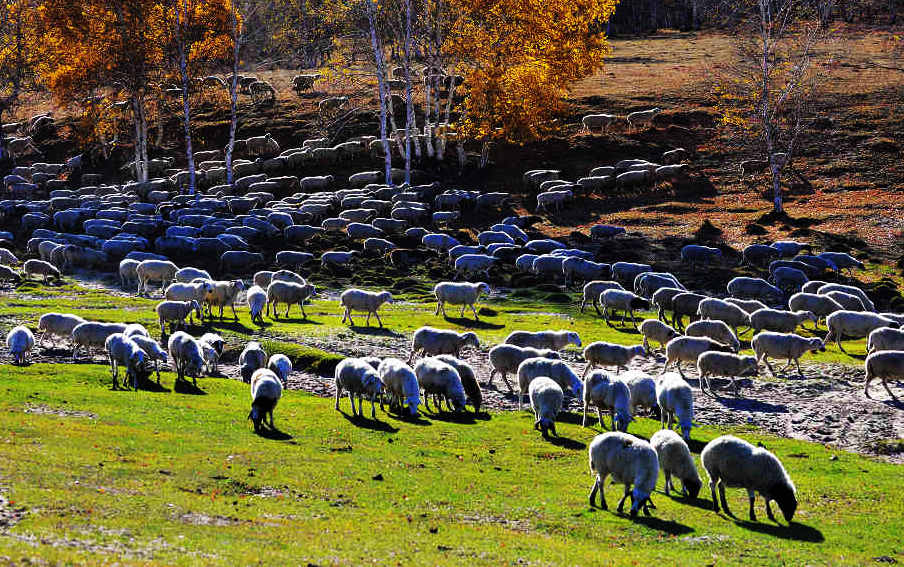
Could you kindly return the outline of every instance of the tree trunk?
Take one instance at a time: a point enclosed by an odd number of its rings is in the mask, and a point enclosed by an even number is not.
[[[411,181],[411,142],[412,135],[416,127],[414,109],[412,98],[411,67],[411,28],[412,6],[411,0],[406,0],[406,31],[403,58],[406,86],[406,132],[405,136],[406,146],[405,182],[410,185]],[[420,143],[415,139],[415,151],[419,161],[421,156]]]
[[[135,133],[134,148],[135,170],[136,180],[140,182],[146,182],[148,179],[148,170],[146,140],[146,119],[144,114],[142,97],[137,91],[132,94],[132,102],[133,118]]]
[[[180,60],[180,72],[182,84],[183,116],[187,163],[189,174],[189,194],[194,194],[196,203],[199,198],[196,185],[196,172],[192,146],[192,140],[190,128],[191,123],[190,110],[189,85],[190,78],[186,53],[186,46],[183,26],[187,25],[188,7],[185,0],[183,0],[181,7],[177,7],[177,25],[179,29],[179,35],[178,48]],[[182,9],[186,10],[184,15]]]
[[[232,1],[231,21],[233,38],[233,51],[232,74],[230,86],[230,119],[229,136],[225,154],[226,176],[227,184],[231,185],[234,179],[233,162],[233,156],[237,126],[237,105],[239,54],[242,40],[238,27],[236,8],[236,0]]]
[[[391,173],[391,161],[392,157],[386,130],[387,113],[386,100],[386,91],[384,83],[384,63],[382,49],[376,33],[376,19],[375,8],[373,0],[366,0],[367,15],[369,23],[372,47],[375,59],[377,81],[378,85],[378,97],[380,104],[380,134],[385,156],[385,181],[387,185],[393,185]]]

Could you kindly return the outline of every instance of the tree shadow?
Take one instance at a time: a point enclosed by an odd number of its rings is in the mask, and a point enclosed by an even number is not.
[[[343,410],[339,410],[345,419],[357,427],[364,429],[391,433],[395,433],[399,431],[399,429],[394,427],[388,423],[374,419],[368,419],[363,417],[346,414]]]
[[[505,324],[500,324],[492,323],[480,320],[476,320],[464,317],[453,317],[445,316],[443,320],[466,328],[490,330],[497,330],[505,328]]]
[[[173,392],[176,393],[191,395],[207,395],[207,392],[196,386],[192,382],[185,380],[178,380],[174,381]]]
[[[815,543],[821,543],[825,541],[824,535],[818,529],[793,521],[788,526],[740,520],[736,520],[734,525],[756,532],[765,534],[782,539]]]

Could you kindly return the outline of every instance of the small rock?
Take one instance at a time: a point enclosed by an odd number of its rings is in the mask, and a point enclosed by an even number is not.
[[[372,480],[377,481],[383,481],[384,479],[383,475],[380,472],[372,477]]]
[[[438,527],[431,527],[430,529],[429,527],[429,531],[431,534],[435,534],[438,533]]]

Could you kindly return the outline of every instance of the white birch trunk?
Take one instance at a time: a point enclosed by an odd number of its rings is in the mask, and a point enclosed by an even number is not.
[[[391,173],[391,161],[392,157],[386,130],[387,112],[386,90],[384,83],[384,64],[382,51],[382,47],[377,37],[376,30],[376,20],[375,8],[373,0],[366,0],[367,13],[370,30],[372,48],[374,53],[376,69],[376,74],[378,86],[378,97],[380,104],[380,134],[385,156],[385,181],[387,185],[393,185]]]
[[[232,4],[231,19],[233,42],[232,78],[229,86],[230,90],[230,117],[229,138],[225,153],[226,175],[227,184],[231,185],[234,179],[233,162],[233,156],[237,126],[237,108],[238,78],[239,56],[242,38],[238,28],[237,13],[235,4],[237,0],[233,0]]]
[[[187,0],[183,0],[181,7],[177,7],[177,25],[179,32],[178,48],[180,60],[180,72],[182,84],[183,116],[187,163],[189,174],[189,194],[194,194],[196,203],[199,197],[196,185],[196,171],[194,162],[190,127],[191,123],[190,110],[189,83],[190,79],[186,54],[186,47],[184,29],[188,15],[188,9]]]

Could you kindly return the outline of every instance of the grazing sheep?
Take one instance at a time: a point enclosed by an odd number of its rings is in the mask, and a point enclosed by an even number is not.
[[[651,300],[656,291],[663,288],[675,288],[686,291],[685,286],[681,284],[675,276],[669,273],[644,272],[640,274],[635,278],[633,288],[635,293]]]
[[[420,403],[420,392],[417,378],[412,368],[399,359],[393,358],[386,358],[380,362],[376,369],[380,380],[384,386],[389,398],[390,409],[397,408],[400,412],[407,406],[409,416],[413,418],[418,416],[418,407]]]
[[[32,275],[39,275],[43,277],[43,282],[47,283],[49,278],[59,281],[63,280],[60,272],[55,266],[48,262],[42,260],[30,259],[23,264],[25,279],[30,279]]]
[[[835,265],[834,269],[839,273],[844,269],[848,269],[848,273],[852,278],[852,269],[864,269],[864,264],[847,253],[828,252],[819,253],[817,257],[830,262]]]
[[[164,293],[165,300],[176,301],[196,301],[201,304],[207,301],[214,288],[212,282],[207,280],[190,283],[173,283],[168,286]]]
[[[662,111],[657,107],[649,110],[632,112],[627,115],[626,119],[631,130],[633,130],[642,125],[647,124],[652,125],[654,117]]]
[[[470,365],[463,361],[450,355],[438,355],[435,358],[453,367],[458,373],[468,400],[474,408],[475,413],[479,413],[482,402],[482,393],[474,370]]]
[[[535,417],[534,429],[540,430],[544,439],[548,438],[550,431],[554,437],[558,437],[555,427],[555,420],[562,407],[564,396],[562,388],[554,381],[549,378],[540,376],[531,382],[529,388],[529,398]]]
[[[598,281],[597,278],[606,277],[611,273],[611,265],[604,263],[599,263],[577,257],[569,257],[562,261],[562,269],[566,287],[577,278],[586,281]]]
[[[503,380],[511,393],[513,391],[512,387],[507,378],[507,373],[516,373],[520,364],[525,360],[532,358],[546,358],[558,360],[559,356],[556,351],[545,349],[536,349],[529,347],[521,347],[509,344],[500,344],[491,348],[488,354],[489,363],[492,369],[491,373],[485,385],[489,386],[492,382],[494,376],[497,372],[501,374]]]
[[[73,343],[72,360],[76,360],[77,353],[80,348],[89,349],[93,347],[98,348],[104,348],[106,339],[112,334],[125,332],[126,328],[126,324],[115,323],[85,322],[77,325],[73,328],[71,335],[71,342]]]
[[[354,257],[358,255],[359,253],[355,251],[348,252],[338,251],[330,251],[322,253],[321,257],[321,267],[332,266],[343,266],[350,263]]]
[[[465,254],[456,258],[454,262],[455,278],[479,274],[483,274],[488,277],[490,270],[498,259],[493,256],[482,254]]]
[[[250,380],[252,404],[248,419],[252,420],[255,433],[260,433],[262,425],[266,419],[269,414],[269,427],[274,430],[273,412],[282,394],[283,386],[275,373],[268,369],[261,368],[255,371]]]
[[[340,296],[339,302],[344,311],[341,323],[345,323],[348,319],[349,325],[354,326],[352,315],[352,311],[363,311],[367,313],[366,324],[368,327],[371,315],[376,316],[379,326],[384,327],[377,310],[385,303],[392,303],[393,299],[391,293],[387,291],[379,292],[372,292],[355,288],[344,291]]]
[[[740,299],[755,299],[764,301],[772,304],[776,304],[781,302],[784,296],[782,290],[770,284],[761,278],[735,277],[727,285],[727,291],[732,297]]]
[[[437,329],[429,326],[423,326],[413,333],[411,353],[408,360],[409,365],[418,354],[425,356],[433,356],[441,354],[451,354],[460,359],[460,350],[469,345],[479,349],[479,340],[476,334],[472,332],[458,333],[454,331]]]
[[[776,241],[770,245],[779,252],[780,257],[791,257],[799,255],[801,251],[810,249],[812,245],[791,241]]]
[[[262,325],[264,323],[263,318],[263,313],[265,308],[268,304],[266,291],[258,285],[253,285],[247,292],[246,297],[249,307],[251,321]]]
[[[751,341],[751,347],[755,354],[757,362],[763,360],[771,373],[775,376],[775,371],[769,361],[769,357],[787,359],[787,364],[782,370],[788,369],[793,361],[797,367],[798,372],[802,377],[802,373],[799,363],[799,358],[808,352],[825,351],[825,342],[818,338],[808,338],[795,334],[764,331],[755,335]]]
[[[213,289],[208,295],[206,299],[206,304],[208,316],[213,317],[212,310],[213,307],[219,307],[219,318],[223,320],[223,313],[225,305],[231,307],[233,314],[235,320],[239,320],[235,308],[235,303],[238,298],[240,292],[245,289],[244,283],[240,280],[222,280],[212,282]]]
[[[435,404],[438,411],[442,411],[442,401],[445,400],[447,407],[457,412],[464,411],[467,398],[459,375],[454,367],[436,358],[427,357],[421,360],[414,368],[418,383],[424,394],[424,404],[426,409],[430,411],[428,396],[433,395]]]
[[[31,331],[25,326],[20,325],[11,329],[6,336],[6,344],[15,364],[23,364],[26,362],[28,355],[34,346],[35,340]]]
[[[288,377],[294,368],[290,360],[285,354],[273,354],[269,359],[266,367],[278,377],[283,387],[287,386]]]
[[[8,266],[0,264],[0,281],[11,281],[18,284],[21,280],[21,276],[13,269]]]
[[[714,298],[708,298],[700,301],[698,308],[697,315],[703,320],[710,320],[721,321],[731,328],[736,338],[738,337],[738,326],[750,326],[750,315],[739,306],[725,300]]]
[[[904,331],[898,329],[887,327],[881,327],[870,332],[867,342],[867,353],[890,350],[904,350]]]
[[[178,331],[173,333],[168,342],[168,351],[174,368],[177,374],[177,381],[186,381],[185,375],[192,377],[193,385],[197,386],[197,377],[202,373],[204,365],[204,359],[201,345],[192,337],[183,331]]]
[[[245,347],[241,353],[238,360],[241,375],[244,382],[248,383],[256,370],[266,367],[268,359],[265,351],[259,342],[255,341],[251,341]]]
[[[595,280],[585,284],[583,288],[583,293],[581,305],[581,313],[583,313],[586,303],[589,301],[596,310],[598,314],[602,315],[598,307],[600,295],[605,291],[609,289],[613,289],[624,290],[623,286],[617,282],[613,281],[599,280]],[[564,261],[563,268],[564,270]]]
[[[689,324],[685,330],[686,336],[701,337],[706,337],[729,346],[734,353],[740,351],[740,343],[733,331],[727,324],[721,321],[711,320],[702,320]]]
[[[139,373],[143,370],[147,359],[147,355],[140,346],[124,333],[116,333],[109,336],[105,341],[105,348],[111,368],[113,390],[118,389],[118,370],[120,366],[126,367],[126,375],[123,380],[123,385],[128,388],[130,381],[133,389],[138,390]]]
[[[816,323],[817,317],[812,311],[804,311],[792,312],[767,308],[755,311],[750,316],[750,325],[755,334],[764,329],[769,331],[789,333],[794,332],[799,325],[808,320]]]
[[[163,362],[165,365],[168,361],[168,356],[166,352],[158,342],[148,336],[140,335],[126,335],[139,346],[146,356],[146,363],[152,361],[154,365],[153,368],[156,374],[158,386],[160,383],[160,375],[158,362]]]
[[[838,291],[856,296],[861,299],[866,309],[870,311],[875,311],[875,305],[861,289],[857,287],[838,284],[826,284],[818,289],[817,293],[820,295],[824,295],[830,292]]]
[[[682,432],[683,440],[690,441],[690,432],[693,426],[694,407],[692,387],[676,372],[665,372],[658,377],[656,385],[656,395],[660,413],[661,427],[665,429],[671,429],[673,422],[677,423]]]
[[[755,244],[745,247],[742,253],[743,263],[753,266],[764,266],[779,258],[779,254],[778,250],[771,246],[760,244]]]
[[[599,299],[605,321],[611,327],[612,325],[609,319],[609,310],[612,310],[613,316],[618,310],[622,311],[621,325],[624,325],[626,316],[630,316],[633,325],[636,329],[638,327],[634,315],[634,309],[646,309],[650,307],[650,302],[630,291],[614,289],[607,289],[601,293]]]
[[[589,458],[591,475],[596,475],[589,497],[591,508],[595,504],[594,500],[598,491],[601,509],[608,509],[604,494],[606,478],[611,474],[614,482],[624,484],[624,494],[618,505],[617,511],[622,514],[624,502],[630,494],[632,501],[630,516],[635,517],[641,508],[648,517],[651,504],[650,497],[658,480],[659,466],[657,454],[648,442],[623,432],[607,432],[595,437],[589,446]]]
[[[267,301],[266,314],[270,317],[270,305],[273,304],[273,318],[278,318],[278,306],[281,302],[286,304],[286,310],[284,316],[288,317],[289,311],[292,304],[298,304],[304,319],[308,318],[304,309],[304,302],[316,293],[316,287],[311,284],[307,284],[303,285],[286,281],[274,281],[267,287]]]
[[[672,480],[672,474],[682,481],[682,492],[684,496],[696,499],[702,486],[702,482],[687,444],[679,435],[672,431],[664,429],[655,433],[650,439],[650,444],[656,452],[660,465],[665,475],[665,494],[669,495],[670,489],[675,490]]]
[[[586,427],[587,408],[592,405],[597,409],[598,419],[600,428],[604,428],[601,411],[606,409],[610,414],[611,430],[626,432],[630,423],[633,419],[632,414],[632,401],[629,387],[624,381],[611,379],[605,371],[595,371],[585,378],[583,385],[583,412],[582,427]]]
[[[138,279],[137,268],[140,263],[140,261],[132,259],[124,259],[120,262],[118,271],[120,279],[120,285],[121,289],[126,290],[127,285],[131,286],[133,281],[137,286]]]
[[[611,267],[613,279],[625,285],[633,284],[637,276],[643,273],[653,271],[651,266],[647,264],[624,262],[615,262]]]
[[[475,320],[480,320],[475,305],[482,293],[489,293],[490,290],[489,285],[483,282],[471,283],[441,282],[434,287],[434,292],[437,302],[436,310],[434,314],[437,315],[442,311],[443,316],[447,317],[445,310],[445,304],[456,305],[461,305],[461,310],[460,317],[463,317],[465,307],[470,307],[475,317]]]
[[[818,319],[826,317],[834,312],[844,310],[843,306],[829,296],[820,295],[812,293],[799,292],[791,296],[788,303],[789,309],[793,311],[808,311],[813,313],[817,318],[814,328],[818,325]]]
[[[661,321],[666,322],[665,311],[672,310],[672,302],[675,297],[686,292],[686,290],[672,287],[663,287],[665,288],[660,288],[653,294],[651,299],[652,305],[657,306],[657,318]]]
[[[889,379],[894,379],[899,380],[904,378],[904,351],[898,350],[882,350],[868,355],[865,361],[865,369],[866,375],[865,379],[864,394],[867,398],[871,398],[869,391],[869,385],[873,379],[879,378],[883,386],[893,400],[897,401],[898,399],[889,388],[887,381]]]
[[[742,356],[731,353],[710,351],[702,353],[698,358],[697,366],[700,377],[701,392],[712,394],[712,389],[709,377],[714,376],[728,377],[734,389],[735,397],[739,396],[739,387],[735,378],[739,376],[756,375],[757,369],[757,358],[752,356]]]
[[[705,337],[692,337],[682,336],[671,340],[666,345],[666,355],[667,359],[663,371],[667,370],[673,362],[682,378],[684,377],[683,373],[680,366],[680,362],[689,362],[692,364],[696,364],[699,355],[708,351],[718,351],[725,352],[732,348],[724,344]]]
[[[874,313],[843,310],[835,312],[827,317],[826,322],[829,331],[825,339],[826,344],[834,340],[839,349],[847,355],[841,344],[842,339],[846,337],[857,339],[867,337],[872,330],[882,327],[900,328],[900,324],[893,320]]]
[[[854,295],[840,291],[830,291],[823,296],[831,299],[842,306],[843,310],[854,311],[868,311],[862,300],[858,297]]]
[[[689,292],[684,292],[674,296],[671,301],[671,305],[673,313],[672,324],[676,329],[680,330],[684,329],[683,318],[686,314],[692,323],[697,317],[700,303],[708,297],[701,294]]]
[[[645,409],[652,413],[658,411],[656,391],[656,383],[652,376],[640,370],[631,370],[622,375],[620,379],[628,386],[630,393],[632,412],[636,414],[640,408]]]
[[[622,234],[626,234],[626,230],[624,227],[609,225],[595,225],[590,228],[590,235],[592,239],[613,238]],[[603,172],[594,173],[598,170],[594,170],[590,175],[593,176],[603,175]],[[614,167],[611,172],[607,172],[604,174],[610,176],[614,171]]]
[[[186,317],[191,319],[192,311],[201,319],[201,309],[200,305],[196,300],[178,301],[167,300],[159,303],[155,308],[162,334],[166,335],[166,323],[171,322],[171,328],[180,327],[184,327]]]
[[[772,272],[771,279],[775,286],[782,290],[799,291],[809,280],[808,276],[801,270],[791,267],[778,267]]]
[[[519,392],[519,410],[521,409],[523,396],[528,393],[528,389],[531,381],[540,376],[545,376],[554,380],[562,387],[563,391],[570,390],[575,397],[581,400],[583,391],[583,383],[564,361],[545,358],[530,358],[523,361],[518,368]]]
[[[683,247],[680,252],[680,256],[682,263],[690,263],[693,272],[700,262],[705,266],[712,262],[719,262],[722,258],[722,251],[717,248],[698,245],[690,244]]]
[[[211,280],[213,279],[206,270],[190,267],[185,267],[176,271],[174,275],[177,282],[184,283],[188,283],[200,278]]]
[[[569,344],[574,344],[578,347],[581,347],[581,340],[577,332],[561,330],[559,331],[540,331],[536,332],[520,331],[514,331],[507,336],[504,342],[506,344],[511,344],[522,347],[529,347],[539,349],[546,349],[556,351],[560,351]]]
[[[749,511],[750,521],[755,522],[756,516],[754,511],[755,493],[758,492],[765,498],[767,515],[771,521],[776,522],[769,503],[773,500],[777,503],[788,523],[792,520],[798,505],[795,487],[778,458],[764,448],[758,448],[743,440],[730,435],[726,435],[717,438],[707,444],[701,453],[701,461],[709,477],[714,510],[719,513],[719,505],[716,499],[716,488],[718,484],[722,508],[728,515],[732,515],[725,500],[725,487],[738,487],[747,489],[750,504]]]
[[[52,337],[56,336],[62,339],[69,339],[74,328],[78,325],[85,322],[85,319],[76,315],[51,312],[43,315],[39,318],[37,330],[41,333],[38,340],[38,345],[43,344],[43,340],[48,334]]]
[[[161,281],[161,289],[165,289],[169,283],[175,279],[175,274],[178,268],[175,264],[169,261],[155,260],[143,260],[136,268],[136,272],[138,276],[138,296],[147,293],[147,284],[153,281]]]
[[[674,328],[656,319],[646,319],[640,324],[639,329],[644,338],[643,343],[643,348],[646,352],[650,352],[650,340],[658,342],[661,348],[670,340],[681,335]]]
[[[623,368],[627,371],[627,366],[635,357],[646,357],[647,353],[644,345],[624,346],[601,341],[597,341],[586,346],[583,351],[583,355],[588,364],[583,374],[585,376],[592,369],[597,366],[615,366],[617,374],[619,369]]]
[[[767,308],[767,305],[758,300],[747,300],[728,297],[724,299],[725,302],[736,306],[745,311],[749,315],[759,309]],[[749,323],[749,316],[748,318],[748,325]]]

